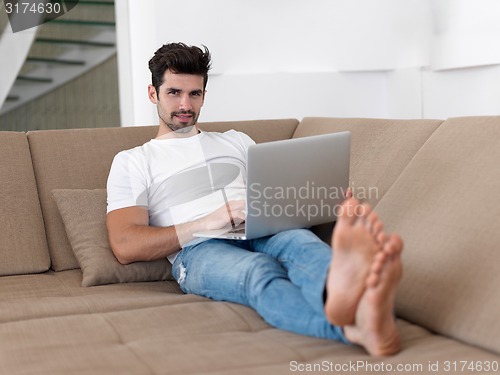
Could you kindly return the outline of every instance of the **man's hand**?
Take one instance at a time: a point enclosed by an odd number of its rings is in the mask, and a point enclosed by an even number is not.
[[[222,206],[212,213],[204,217],[205,225],[207,230],[221,229],[226,227],[230,228],[238,225],[244,221],[246,217],[246,200],[233,200],[228,202]]]

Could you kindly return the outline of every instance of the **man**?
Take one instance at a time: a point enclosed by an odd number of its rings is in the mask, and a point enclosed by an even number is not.
[[[332,249],[307,229],[285,231],[272,236],[246,241],[215,239],[195,239],[192,233],[224,227],[245,220],[245,190],[246,150],[253,142],[247,135],[233,130],[223,133],[200,132],[196,124],[204,101],[211,57],[207,48],[190,47],[180,42],[161,46],[149,62],[153,82],[148,87],[149,100],[156,105],[160,122],[157,137],[141,146],[119,153],[114,159],[108,181],[108,210],[107,223],[110,242],[116,258],[123,264],[167,258],[172,262],[172,273],[184,292],[197,294],[214,299],[244,304],[253,308],[272,326],[298,333],[361,345],[372,355],[392,355],[400,350],[399,336],[393,316],[395,294],[402,272],[401,260],[402,242],[398,235],[385,235],[382,223],[368,205],[349,198],[343,203],[332,237]],[[213,191],[204,187],[211,165],[222,162],[238,171],[223,190]]]

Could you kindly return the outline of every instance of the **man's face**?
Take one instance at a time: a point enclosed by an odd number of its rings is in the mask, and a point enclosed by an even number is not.
[[[197,121],[204,101],[204,84],[202,75],[180,74],[175,74],[168,70],[164,73],[164,79],[157,94],[154,86],[149,85],[148,90],[149,100],[156,105],[160,121],[160,126],[165,133],[172,131],[183,133],[190,131]]]

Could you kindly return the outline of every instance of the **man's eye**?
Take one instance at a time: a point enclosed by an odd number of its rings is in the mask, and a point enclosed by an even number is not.
[[[171,90],[167,93],[170,95],[178,95],[179,93],[179,91],[177,90]]]

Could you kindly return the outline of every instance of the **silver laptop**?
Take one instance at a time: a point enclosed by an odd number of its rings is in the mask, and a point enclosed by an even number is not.
[[[252,239],[274,234],[288,229],[303,228],[334,221],[345,196],[349,181],[350,150],[351,132],[340,132],[330,134],[263,143],[250,146],[248,150],[247,169],[246,210],[247,214],[245,222],[236,227],[195,233],[194,237],[224,238],[229,239]]]

